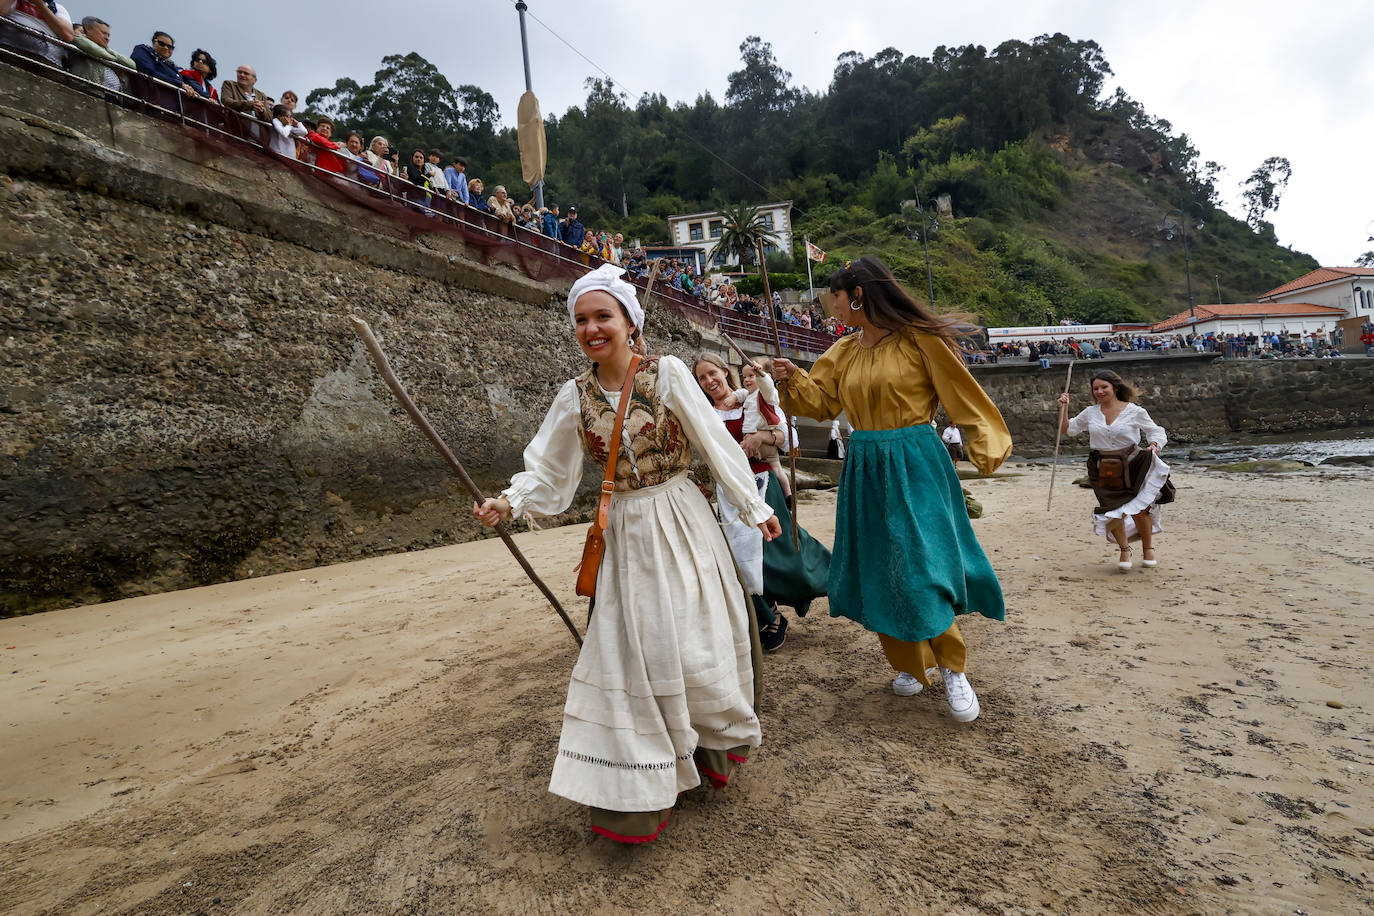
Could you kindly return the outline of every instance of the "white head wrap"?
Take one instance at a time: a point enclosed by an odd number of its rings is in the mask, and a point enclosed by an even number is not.
[[[637,298],[635,286],[622,278],[625,273],[624,268],[608,263],[585,275],[574,283],[569,293],[567,302],[570,320],[575,324],[575,305],[581,294],[594,290],[600,290],[608,292],[624,306],[633,325],[640,330],[644,329],[645,313]]]

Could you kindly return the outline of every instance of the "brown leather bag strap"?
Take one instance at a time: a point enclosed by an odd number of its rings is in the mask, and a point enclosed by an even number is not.
[[[602,483],[600,499],[594,525],[599,531],[604,531],[608,524],[608,516],[610,500],[615,487],[615,474],[619,456],[623,424],[634,385],[641,358],[637,354],[632,356],[622,388],[616,417],[608,447],[608,455],[604,478]]]

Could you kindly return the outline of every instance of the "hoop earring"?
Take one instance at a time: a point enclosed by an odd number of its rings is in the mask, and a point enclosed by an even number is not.
[[[852,311],[858,311],[863,308],[862,299],[856,299],[850,302],[849,309]]]

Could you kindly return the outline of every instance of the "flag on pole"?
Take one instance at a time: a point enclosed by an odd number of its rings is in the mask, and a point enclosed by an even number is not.
[[[811,243],[808,238],[805,242],[806,253],[809,260],[818,263],[823,263],[827,255],[824,251]]]

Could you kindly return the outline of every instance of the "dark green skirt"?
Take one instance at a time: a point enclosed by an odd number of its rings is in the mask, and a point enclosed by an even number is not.
[[[839,488],[834,549],[828,586],[831,615],[851,618],[867,629],[907,641],[929,640],[947,631],[959,614],[976,613],[999,621],[1005,618],[1003,595],[996,576],[971,527],[960,482],[941,440],[929,424],[890,430],[857,430],[851,437]]]
[[[764,499],[776,515],[782,528],[781,536],[763,545],[764,597],[766,602],[804,609],[814,598],[826,596],[831,564],[831,553],[803,528],[799,529],[800,549],[794,549],[792,539],[792,514],[787,505],[780,484],[770,471]],[[766,617],[771,621],[770,611]]]

